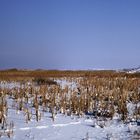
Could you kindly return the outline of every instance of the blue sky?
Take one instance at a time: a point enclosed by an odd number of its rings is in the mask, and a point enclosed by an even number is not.
[[[135,67],[140,65],[140,0],[0,0],[0,69],[13,68],[17,68],[36,69],[40,68],[45,69],[97,69],[95,68],[104,69],[118,69],[122,68]]]

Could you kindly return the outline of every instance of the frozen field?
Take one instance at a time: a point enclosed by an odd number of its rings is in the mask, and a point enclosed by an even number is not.
[[[97,120],[95,120],[83,118],[79,118],[73,117],[75,118],[66,117],[62,115],[57,115],[55,119],[55,122],[53,122],[48,113],[45,114],[41,121],[37,122],[33,120],[27,124],[25,123],[23,115],[20,113],[18,114],[14,111],[10,111],[9,116],[10,119],[14,121],[15,124],[13,137],[11,137],[11,139],[16,140],[20,140],[18,139],[25,140],[30,140],[28,139],[35,140],[84,140],[88,140],[100,139],[98,140],[106,139],[119,140],[130,139],[130,140],[135,137],[137,137],[134,131],[136,131],[140,129],[138,126],[129,124],[130,125],[122,124],[122,123],[115,120],[106,122],[106,126],[103,128],[96,124],[95,123],[93,128],[93,122]],[[3,137],[2,136],[2,140],[8,139],[10,138]]]
[[[121,115],[117,113],[113,113],[112,119],[110,118],[101,117],[92,115],[92,113],[83,114],[79,115],[75,114],[68,115],[65,113],[59,111],[54,113],[54,117],[52,120],[52,113],[49,109],[44,111],[41,105],[37,109],[39,115],[39,119],[37,122],[36,115],[36,109],[31,107],[32,102],[34,97],[30,97],[28,103],[23,105],[24,110],[19,110],[17,109],[19,105],[18,102],[22,103],[19,97],[17,101],[13,100],[13,96],[6,95],[5,98],[8,111],[5,117],[7,123],[2,129],[2,123],[0,131],[1,136],[0,139],[3,140],[32,140],[132,140],[136,140],[140,139],[140,122],[132,119],[126,121],[122,121],[120,117]],[[69,81],[62,79],[55,81],[60,85],[62,90],[69,89],[65,91],[70,94],[71,90],[73,91],[77,91],[77,89],[80,85],[73,81]],[[17,82],[11,82],[13,83],[5,82],[1,82],[1,94],[3,90],[7,90],[13,93],[13,90],[20,89],[18,92],[25,87]],[[134,113],[135,108],[140,106],[139,104],[129,103],[128,101],[127,106],[127,112],[128,110],[127,116],[131,117]],[[29,120],[27,120],[27,109],[25,112],[25,108],[31,110],[31,115]],[[12,121],[13,127],[8,126]],[[9,132],[12,134],[8,137],[7,133]],[[30,87],[30,82],[25,85]],[[36,92],[40,89],[36,88]],[[68,95],[68,99],[70,98]]]
[[[60,114],[57,114],[54,122],[52,121],[51,114],[49,113],[44,113],[42,119],[38,122],[34,119],[27,123],[25,121],[24,113],[22,112],[18,112],[12,109],[9,109],[8,117],[10,122],[10,120],[14,121],[14,130],[13,128],[14,133],[10,139],[12,140],[64,140],[125,140],[140,139],[139,134],[140,130],[140,126],[136,125],[138,124],[133,122],[126,124],[124,124],[116,118],[114,116],[113,120],[104,121],[98,120],[94,118],[90,118],[90,116],[85,116],[81,118],[75,116],[71,117]],[[3,136],[2,135],[1,140],[7,140],[9,139],[7,136]],[[101,126],[105,123],[104,127]]]

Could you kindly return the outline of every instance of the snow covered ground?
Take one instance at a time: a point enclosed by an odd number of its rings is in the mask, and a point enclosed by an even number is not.
[[[14,131],[13,135],[10,139],[13,140],[65,140],[125,140],[140,139],[139,133],[140,131],[140,126],[139,126],[134,122],[132,122],[124,124],[123,122],[119,121],[117,116],[118,115],[114,116],[113,120],[105,120],[107,121],[98,120],[90,116],[76,117],[78,116],[66,116],[62,114],[57,114],[54,121],[52,121],[51,114],[51,113],[46,112],[41,114],[42,116],[41,120],[37,122],[35,118],[33,117],[32,116],[32,120],[27,123],[26,124],[24,113],[21,111],[17,111],[11,108],[8,112],[8,122],[13,121],[14,123]],[[3,136],[2,135],[1,140],[9,140],[8,136]]]
[[[38,122],[34,119],[27,123],[25,121],[25,117],[23,112],[18,112],[18,114],[15,110],[11,109],[10,108],[8,116],[9,120],[13,120],[14,122],[14,131],[13,136],[9,139],[14,140],[65,140],[131,140],[138,136],[138,132],[140,131],[140,126],[138,126],[134,123],[124,124],[116,118],[115,119],[115,116],[113,120],[109,120],[105,122],[105,127],[102,128],[100,124],[104,122],[100,121],[102,122],[96,120],[95,118],[91,118],[87,116],[85,116],[81,118],[74,116],[73,117],[67,116],[61,114],[57,114],[54,122],[52,121],[51,114],[49,113],[44,113],[42,119]],[[8,140],[9,138],[5,136],[1,137],[1,140]]]
[[[27,123],[25,119],[25,114],[22,110],[17,112],[15,108],[10,108],[12,101],[9,97],[8,102],[8,122],[14,121],[14,125],[13,134],[11,138],[7,138],[9,137],[5,135],[1,137],[0,138],[2,140],[10,140],[8,139],[15,140],[127,140],[140,139],[140,124],[134,122],[122,123],[116,113],[112,120],[105,120],[105,121],[92,117],[94,116],[86,115],[81,117],[75,116],[68,116],[61,114],[57,114],[54,121],[52,120],[51,113],[47,112],[41,112],[41,120],[37,122],[34,116],[31,120]],[[73,83],[67,83],[67,81],[56,81],[61,84],[62,84],[62,87],[66,85],[67,84],[73,88],[77,86]],[[20,86],[16,83],[10,83],[6,85],[9,88],[17,87]],[[128,104],[129,111],[131,112],[131,109],[133,109],[133,105],[132,104]],[[2,85],[1,83],[1,87],[5,87],[6,84]]]
[[[80,118],[76,116],[66,116],[61,114],[57,114],[54,122],[52,121],[51,114],[49,113],[44,113],[42,119],[38,122],[37,122],[34,117],[30,122],[26,123],[25,121],[25,117],[23,112],[18,112],[12,109],[9,109],[8,118],[9,118],[9,122],[12,121],[14,122],[14,131],[13,136],[9,139],[14,140],[65,140],[125,140],[140,139],[139,133],[140,131],[140,126],[139,126],[134,122],[133,122],[126,124],[118,120],[115,116],[113,120],[109,120],[104,122],[96,119],[89,116],[85,116]],[[1,140],[9,140],[8,136],[3,136],[2,135]],[[101,128],[102,124],[105,124],[105,126]]]

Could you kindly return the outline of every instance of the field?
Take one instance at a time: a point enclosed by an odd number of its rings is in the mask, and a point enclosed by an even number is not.
[[[63,71],[52,70],[48,71],[40,70],[33,70],[35,71],[11,69],[11,70],[0,71],[0,139],[5,140],[9,139],[14,140],[64,140],[131,140],[140,139],[140,73],[131,73],[115,71],[110,70],[110,71]]]

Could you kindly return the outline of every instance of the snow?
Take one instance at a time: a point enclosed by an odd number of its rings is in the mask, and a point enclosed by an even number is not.
[[[128,70],[128,73],[139,73],[140,71],[140,67],[136,67],[138,68],[134,68],[130,70]]]
[[[2,81],[0,83],[0,88],[4,89],[5,88],[10,89],[15,88],[19,88],[20,87],[20,83],[16,82],[12,82]]]
[[[119,122],[115,116],[113,120],[108,120],[105,122],[105,127],[103,127],[103,128],[99,126],[100,121],[97,121],[97,119],[91,117],[85,116],[81,118],[76,116],[71,117],[60,114],[57,114],[54,122],[52,121],[51,114],[47,112],[43,115],[42,119],[38,122],[34,119],[27,123],[25,121],[24,114],[21,110],[18,114],[14,109],[9,109],[9,112],[8,117],[12,120],[14,121],[14,133],[12,138],[11,136],[11,140],[20,140],[18,139],[25,140],[83,140],[87,138],[88,136],[88,140],[102,140],[106,139],[115,140],[131,140],[132,136],[131,136],[136,130],[140,130],[140,127],[135,124],[124,124],[124,123],[120,121]],[[9,138],[4,136],[0,138],[2,139],[0,140],[8,140]]]
[[[119,116],[116,113],[112,120],[109,119],[105,121],[95,118],[91,116],[86,115],[82,117],[74,116],[68,116],[61,114],[57,114],[54,121],[52,120],[51,115],[49,112],[42,112],[40,111],[42,116],[40,121],[37,122],[34,117],[27,123],[25,120],[25,113],[21,111],[17,112],[14,108],[10,108],[10,105],[12,101],[12,99],[8,99],[8,103],[9,107],[8,112],[8,122],[13,121],[14,123],[14,131],[13,135],[10,139],[12,140],[131,140],[136,138],[140,139],[139,135],[140,130],[140,126],[139,126],[135,123],[132,122],[128,123],[123,123],[123,122],[119,120]],[[73,88],[76,88],[76,84],[74,82],[70,82],[63,80],[57,80],[57,81],[63,88],[67,85]],[[5,83],[0,86],[4,88],[7,87],[12,89],[13,87],[17,87],[20,85],[17,83]],[[127,106],[129,114],[132,115],[135,107],[135,105],[131,103],[128,103]],[[9,140],[9,139],[6,135],[5,135],[0,138],[2,140]],[[103,123],[103,127],[101,127],[102,125]]]
[[[62,89],[63,89],[67,86],[73,90],[73,89],[77,88],[77,86],[75,82],[73,81],[68,81],[64,79],[57,79],[56,82],[61,85]]]
[[[136,73],[140,72],[140,68],[137,68],[139,69],[129,71],[129,73]]]

